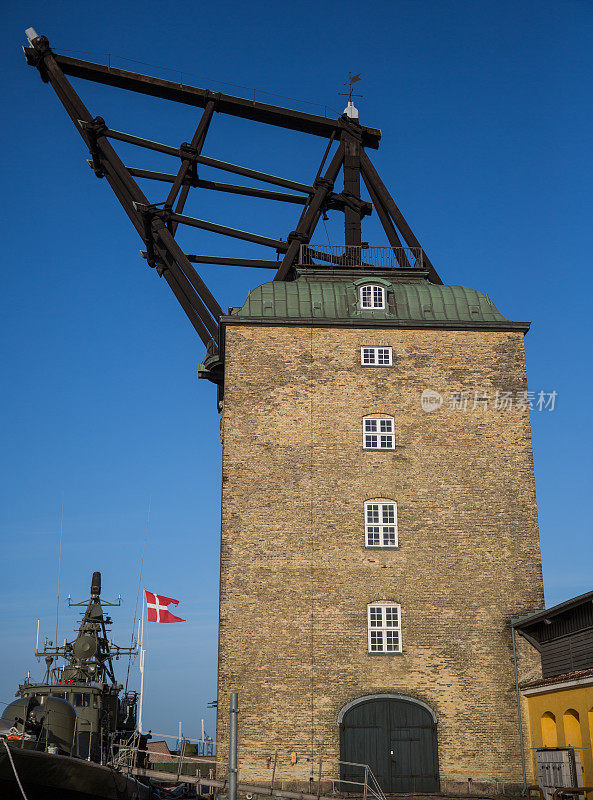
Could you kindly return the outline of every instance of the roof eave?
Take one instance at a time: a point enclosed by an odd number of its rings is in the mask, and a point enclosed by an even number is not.
[[[530,328],[531,322],[495,321],[478,321],[430,320],[412,320],[392,318],[369,318],[359,317],[344,319],[313,317],[296,317],[292,318],[227,315],[220,317],[220,325],[235,325],[239,324],[287,326],[344,327],[369,327],[456,330],[484,330],[504,332],[521,332],[525,334]]]
[[[552,607],[517,618],[511,620],[511,626],[519,630],[522,626],[529,627],[535,623],[548,619],[587,602],[593,602],[593,591],[590,591]]]

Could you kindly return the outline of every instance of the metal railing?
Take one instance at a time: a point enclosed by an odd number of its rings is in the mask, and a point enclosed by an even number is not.
[[[361,796],[364,800],[387,800],[369,765],[322,757],[299,757],[297,763],[293,761],[293,753],[276,751],[273,756],[266,756],[264,760],[270,775],[269,780],[255,781],[241,777],[241,771],[251,772],[249,761],[241,766],[238,777],[238,788],[240,792],[279,798],[283,800],[322,800],[344,794]],[[139,747],[139,741],[136,737],[120,749],[111,763],[115,767],[134,775],[141,775],[165,782],[188,783],[197,785],[198,792],[228,791],[229,782],[228,765],[223,762],[218,762],[215,777],[214,769],[201,758],[187,755],[183,746],[179,753],[171,753],[169,764],[154,760],[150,756],[162,756],[163,754]],[[251,759],[251,764],[262,763],[262,756],[260,752]],[[304,787],[302,792],[292,788],[296,782]],[[296,765],[299,773],[297,778],[294,769]],[[360,772],[360,780],[354,774]],[[282,787],[291,786],[290,791]]]
[[[141,740],[140,735],[135,731],[124,744],[120,744],[112,750],[110,765],[128,772],[139,765],[141,761],[151,768],[168,773],[174,772],[181,774],[185,768],[185,774],[197,775],[195,770],[186,773],[192,764],[204,765],[205,761],[213,763],[216,761],[216,742],[210,738],[199,739],[183,737],[181,741],[175,735],[151,733],[153,739],[168,739],[176,742],[176,749],[165,752],[148,748],[144,749],[140,747]],[[193,746],[195,752],[188,756],[189,746]],[[213,777],[211,769],[209,777]]]
[[[216,742],[207,735],[202,738],[194,738],[183,735],[180,740],[179,735],[157,733],[151,732],[152,741],[161,738],[176,741],[175,749],[178,750],[184,745],[190,744],[196,747],[195,756],[216,758]]]
[[[132,774],[148,774],[152,777],[156,776],[164,782],[201,782],[212,785],[215,769],[211,766],[207,766],[208,762],[204,763],[203,757],[189,756],[185,753],[183,747],[180,754],[172,753],[170,758],[165,761],[161,760],[164,754],[135,746],[120,748],[110,765],[120,770]]]
[[[319,798],[328,794],[335,795],[339,793],[359,794],[366,800],[371,797],[377,800],[386,800],[384,792],[369,765],[365,764],[340,760],[322,756],[305,756],[297,760],[311,765],[309,779],[309,790],[307,794],[314,795]],[[272,768],[272,773],[270,783],[270,791],[277,785],[282,786],[283,782],[294,783],[295,777],[285,771],[282,775],[282,768],[285,764],[284,759],[288,758],[290,765],[294,765],[293,758],[293,753],[281,753],[275,750],[274,757],[268,756],[268,766]],[[352,777],[344,778],[344,773],[349,773],[360,772],[361,779],[357,780]]]
[[[406,268],[422,269],[424,261],[422,247],[404,247],[372,246],[365,244],[360,246],[346,245],[308,245],[302,244],[300,248],[299,266],[353,267]]]

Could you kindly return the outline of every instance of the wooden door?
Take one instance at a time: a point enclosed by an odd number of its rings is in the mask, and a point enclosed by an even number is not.
[[[341,722],[341,760],[369,765],[384,792],[439,792],[436,724],[429,710],[410,699],[383,697],[366,699],[347,710]],[[364,771],[357,767],[341,765],[342,791],[358,792],[357,786],[349,785],[345,781],[364,781]]]

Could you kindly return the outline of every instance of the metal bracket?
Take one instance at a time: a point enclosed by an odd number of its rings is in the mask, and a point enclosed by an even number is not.
[[[362,129],[360,125],[354,122],[344,114],[338,119],[338,122],[343,131],[345,132],[360,143],[362,143]]]
[[[190,161],[190,166],[183,179],[182,185],[186,185],[191,187],[195,187],[198,181],[197,162],[200,152],[197,147],[193,147],[189,142],[182,142],[179,147],[179,156],[182,162],[185,161]]]
[[[311,238],[307,234],[301,231],[291,231],[287,237],[287,241],[289,244],[293,241],[297,241],[301,244],[307,244]]]
[[[334,186],[334,181],[322,176],[315,179],[313,186],[316,189],[323,187],[327,188],[328,192],[331,192]]]
[[[99,150],[96,143],[97,137],[104,134],[108,129],[104,119],[98,115],[90,122],[83,120],[78,120],[78,123],[85,132],[87,136],[91,158],[89,165],[93,170],[96,177],[103,178],[105,174],[103,170]]]
[[[28,64],[37,68],[44,83],[49,83],[49,76],[45,64],[45,55],[53,54],[46,36],[39,36],[30,41],[31,47],[23,47],[23,51]]]
[[[152,222],[155,217],[161,213],[155,204],[148,205],[137,202],[133,202],[133,206],[141,214],[144,231],[144,238],[146,245],[146,258],[148,265],[152,268],[156,269],[159,276],[162,276],[165,268],[157,257],[154,245],[154,235],[152,229]]]
[[[195,163],[196,159],[199,154],[197,148],[192,146],[187,142],[182,142],[179,147],[179,157],[183,160],[187,160]]]
[[[326,202],[326,206],[331,209],[336,208],[341,209],[345,205],[364,216],[371,215],[373,206],[368,202],[359,198],[351,192],[345,190],[339,194],[330,193]]]

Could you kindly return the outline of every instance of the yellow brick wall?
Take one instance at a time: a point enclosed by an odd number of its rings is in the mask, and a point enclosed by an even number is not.
[[[217,739],[222,757],[228,736],[228,697],[232,690],[240,691],[240,773],[245,779],[270,780],[267,756],[277,750],[339,758],[338,712],[343,705],[360,696],[381,693],[404,694],[426,702],[437,714],[441,786],[522,779],[509,617],[544,607],[529,420],[526,411],[468,410],[448,410],[452,390],[521,391],[527,389],[522,333],[362,328],[229,325],[226,332],[225,398],[221,424],[223,447],[220,635]],[[367,651],[366,604],[383,599],[402,604],[402,655],[370,655]],[[382,496],[398,503],[399,550],[365,550],[363,502]],[[395,417],[396,451],[372,452],[362,450],[362,417],[375,413]],[[394,365],[390,369],[360,366],[361,345],[393,346]],[[538,677],[537,657],[519,642],[521,678]],[[440,411],[423,412],[419,396],[426,387],[441,392],[445,401]],[[290,774],[305,779],[311,767],[300,759]]]

